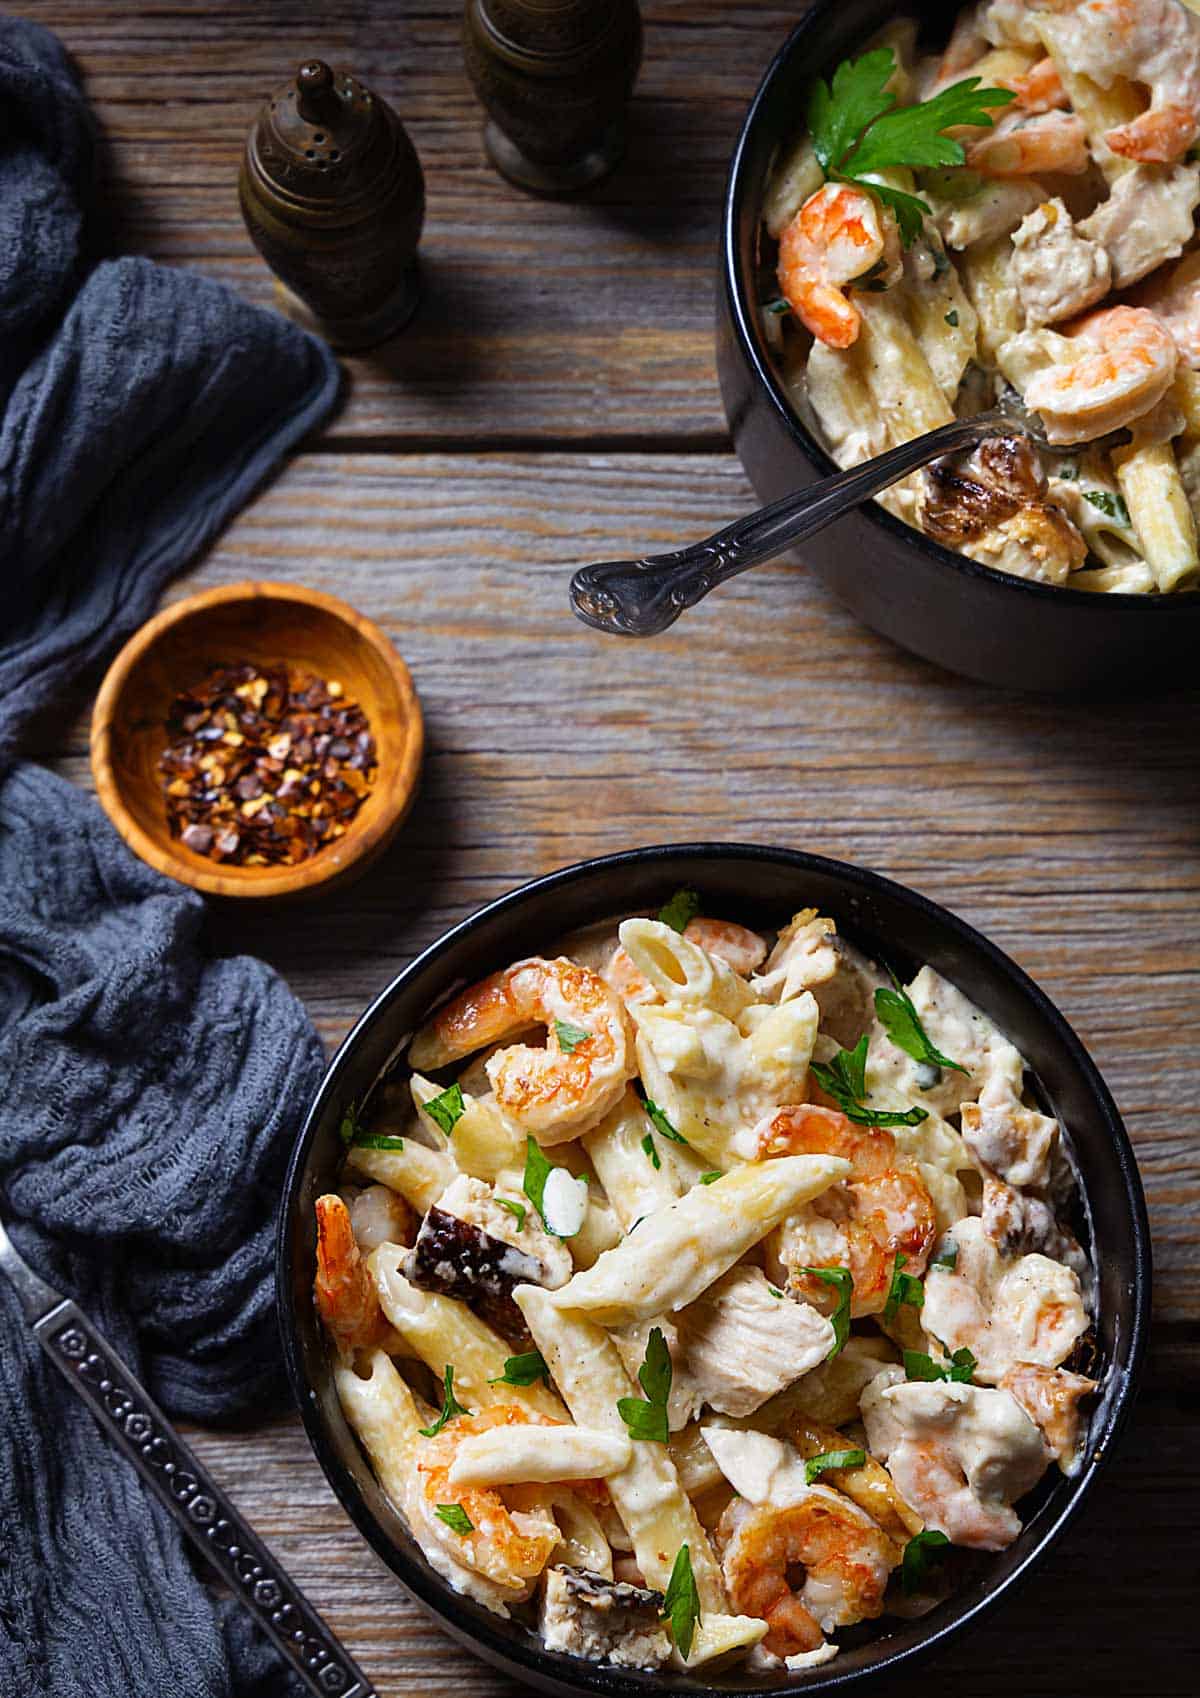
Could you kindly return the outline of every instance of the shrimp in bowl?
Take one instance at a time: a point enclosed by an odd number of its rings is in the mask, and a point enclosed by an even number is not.
[[[929,965],[893,981],[878,959],[811,906],[766,927],[678,892],[661,907],[571,935],[463,987],[415,1023],[374,1094],[349,1117],[338,1192],[323,1194],[314,1297],[346,1423],[424,1561],[449,1586],[544,1647],[596,1670],[659,1670],[661,1680],[737,1668],[759,1682],[826,1665],[955,1587],[961,1568],[1017,1541],[1046,1481],[1075,1476],[1088,1460],[1093,1399],[1104,1387],[1088,1353],[1096,1303],[1088,1256],[1070,1216],[1070,1134],[1031,1093],[1022,1054],[985,1013]]]

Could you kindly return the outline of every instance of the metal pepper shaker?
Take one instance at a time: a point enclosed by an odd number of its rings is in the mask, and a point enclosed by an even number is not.
[[[567,194],[595,182],[614,167],[624,150],[627,106],[641,60],[642,34],[638,0],[467,0],[464,18],[464,50],[468,74],[488,116],[484,132],[485,147],[494,166],[518,186],[542,194]]]
[[[353,76],[314,58],[300,65],[293,81],[277,89],[260,111],[248,135],[239,180],[239,199],[250,238],[274,274],[283,309],[343,351],[375,344],[404,326],[418,301],[416,253],[424,218],[424,179],[417,153],[395,111]]]

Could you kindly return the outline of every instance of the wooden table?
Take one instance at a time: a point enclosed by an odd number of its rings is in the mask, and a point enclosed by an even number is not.
[[[368,1000],[418,949],[485,900],[534,875],[591,854],[659,841],[718,838],[797,846],[851,859],[916,886],[984,930],[1033,974],[1078,1030],[1112,1087],[1136,1144],[1150,1203],[1158,1261],[1153,1366],[1132,1430],[1089,1512],[1048,1561],[1039,1582],[929,1671],[892,1685],[897,1693],[1170,1695],[1194,1692],[1195,1413],[1200,1392],[1198,933],[1197,693],[1084,707],[1021,698],[956,680],[860,629],[798,568],[783,563],[738,580],[653,644],[616,643],[571,619],[564,594],[571,564],[669,545],[731,518],[753,498],[726,436],[711,356],[715,242],[726,159],[749,94],[796,12],[764,0],[644,0],[646,51],[627,162],[592,198],[571,206],[526,199],[492,174],[481,153],[478,112],[463,75],[454,0],[156,0],[44,0],[34,8],[76,54],[105,131],[107,200],[119,246],[203,270],[268,303],[272,289],[239,221],[234,185],[241,139],[260,101],[300,57],[317,52],[353,68],[399,108],[424,161],[428,188],[424,306],[401,340],[350,365],[346,406],[173,592],[258,575],[329,588],[381,622],[411,664],[429,722],[423,797],[390,857],[355,888],[289,917],[212,913],[218,944],[257,952],[283,970],[333,1047]],[[376,1680],[384,1698],[513,1691],[419,1614],[349,1526],[290,1416],[252,1433],[193,1434],[200,1449]],[[65,747],[48,751],[74,780],[88,784],[83,718]]]

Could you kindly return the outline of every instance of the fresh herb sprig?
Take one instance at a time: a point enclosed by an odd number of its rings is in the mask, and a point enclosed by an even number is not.
[[[911,1595],[919,1590],[925,1579],[931,1558],[944,1555],[944,1548],[949,1546],[950,1540],[944,1532],[927,1528],[913,1536],[905,1545],[901,1568],[901,1584],[904,1595]]]
[[[498,1195],[493,1198],[498,1205],[516,1218],[518,1231],[523,1230],[527,1212],[526,1206],[513,1200]]]
[[[864,1466],[866,1461],[866,1453],[864,1449],[856,1448],[816,1454],[805,1459],[805,1482],[810,1485],[826,1470],[853,1469]]]
[[[879,987],[874,995],[876,1013],[891,1042],[903,1052],[919,1063],[968,1075],[968,1069],[945,1055],[935,1047],[925,1030],[914,1004],[901,983],[893,973],[893,988]]]
[[[805,1267],[804,1272],[833,1287],[838,1293],[838,1303],[829,1318],[834,1332],[834,1344],[829,1353],[829,1359],[839,1354],[846,1344],[849,1334],[851,1304],[853,1289],[853,1278],[850,1268],[834,1266],[830,1267]]]
[[[352,1147],[388,1151],[401,1151],[405,1144],[402,1136],[369,1132],[362,1123],[358,1104],[350,1104],[345,1111],[339,1126],[339,1138],[347,1149]]]
[[[563,1053],[570,1055],[593,1034],[586,1029],[556,1018],[553,1023],[553,1027],[558,1046]]]
[[[966,154],[962,144],[944,132],[959,125],[992,128],[991,110],[1014,100],[1012,90],[980,87],[980,77],[965,78],[915,106],[897,107],[895,94],[887,87],[896,70],[895,54],[891,48],[881,48],[839,64],[829,84],[818,77],[810,97],[807,120],[816,156],[828,180],[851,183],[872,193],[895,213],[905,247],[919,238],[930,206],[920,197],[871,180],[874,174],[896,168],[930,168],[965,165]]]
[[[852,1050],[841,1049],[830,1063],[812,1062],[811,1070],[822,1090],[837,1103],[839,1108],[854,1124],[880,1127],[917,1125],[928,1117],[926,1109],[915,1106],[904,1112],[872,1109],[865,1105],[866,1087],[865,1074],[868,1040],[865,1032]]]
[[[489,1384],[503,1384],[522,1387],[531,1385],[541,1378],[548,1385],[550,1379],[548,1366],[540,1352],[535,1349],[529,1352],[510,1357],[505,1360],[503,1374],[488,1380]]]
[[[641,1092],[641,1100],[648,1117],[657,1131],[670,1141],[688,1147],[688,1141],[678,1130],[663,1109],[645,1094]]]
[[[462,1505],[457,1503],[436,1505],[435,1515],[454,1532],[464,1536],[474,1530],[474,1525]]]
[[[902,1272],[907,1259],[904,1253],[897,1250],[883,1313],[886,1322],[894,1319],[900,1306],[906,1304],[919,1309],[923,1304],[924,1292],[922,1281],[918,1277]]]
[[[674,1562],[664,1598],[663,1622],[669,1625],[672,1639],[685,1660],[690,1654],[696,1627],[701,1619],[700,1601],[691,1565],[689,1546],[685,1543],[681,1546]]]
[[[668,901],[659,909],[657,916],[659,922],[668,926],[678,933],[683,933],[687,926],[697,915],[700,905],[700,898],[695,890],[682,888],[675,891]],[[768,310],[777,310],[778,303]],[[783,310],[787,310],[785,302]]]
[[[903,1350],[903,1363],[906,1379],[910,1381],[942,1381],[954,1383],[971,1383],[978,1363],[970,1349],[964,1346],[951,1353],[947,1362],[936,1361],[928,1353],[910,1350]]]
[[[618,1400],[617,1409],[632,1438],[667,1444],[669,1437],[667,1405],[674,1371],[662,1328],[653,1327],[648,1337],[644,1360],[638,1371],[638,1379],[646,1395],[645,1399],[625,1397]]]
[[[444,1370],[444,1396],[442,1410],[433,1424],[429,1427],[419,1429],[422,1435],[428,1438],[434,1438],[444,1428],[449,1421],[460,1416],[469,1416],[472,1412],[459,1404],[455,1396],[453,1386],[455,1369],[452,1364],[447,1363]]]
[[[653,1133],[646,1133],[641,1142],[641,1148],[656,1171],[661,1170],[662,1164],[658,1151],[654,1143]]]
[[[451,1135],[455,1127],[465,1112],[466,1105],[461,1087],[455,1082],[444,1091],[430,1099],[423,1106],[423,1112],[430,1116],[447,1136]]]

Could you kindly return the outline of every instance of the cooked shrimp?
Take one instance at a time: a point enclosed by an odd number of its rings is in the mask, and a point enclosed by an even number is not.
[[[1116,306],[1092,313],[1076,323],[1069,336],[1063,338],[1068,363],[1058,363],[1037,372],[1025,385],[1024,404],[1041,415],[1049,442],[1062,445],[1088,441],[1122,427],[1150,410],[1167,393],[1175,374],[1177,355],[1173,338],[1153,313],[1143,308]]]
[[[865,1512],[829,1488],[815,1487],[800,1500],[781,1508],[770,1504],[754,1506],[739,1497],[725,1510],[716,1533],[723,1553],[723,1571],[731,1602],[737,1611],[766,1620],[768,1629],[763,1648],[780,1658],[820,1647],[825,1632],[879,1616],[896,1549]],[[804,1570],[803,1583],[797,1587],[795,1570]]]
[[[869,192],[847,185],[828,183],[803,203],[780,237],[778,275],[782,295],[813,336],[829,347],[844,349],[856,342],[862,317],[845,293],[845,287],[899,252],[893,221],[884,219],[878,202]]]
[[[953,1544],[984,1550],[1001,1550],[1016,1538],[1022,1525],[1014,1510],[1003,1503],[984,1503],[971,1490],[964,1472],[947,1449],[933,1442],[918,1443],[909,1441],[900,1445],[889,1460],[889,1471],[898,1490],[927,1523],[945,1533]]]
[[[830,1308],[830,1286],[802,1270],[807,1267],[847,1266],[853,1283],[851,1315],[860,1316],[883,1310],[897,1253],[903,1254],[907,1271],[920,1275],[937,1232],[936,1209],[921,1175],[898,1154],[893,1136],[884,1129],[857,1127],[840,1112],[808,1103],[780,1109],[756,1127],[758,1159],[787,1154],[834,1154],[851,1161],[851,1176],[793,1214],[778,1231],[777,1250],[792,1294],[822,1309]]]
[[[458,1446],[464,1437],[498,1426],[529,1423],[555,1425],[549,1419],[518,1405],[497,1405],[473,1415],[457,1417],[436,1436],[423,1442],[415,1457],[425,1503],[431,1511],[457,1504],[471,1523],[470,1530],[459,1534],[441,1522],[457,1560],[496,1584],[526,1596],[531,1582],[541,1573],[560,1539],[559,1528],[549,1514],[509,1509],[499,1488],[451,1486],[449,1476]],[[431,1520],[432,1527],[438,1528],[439,1520]]]
[[[567,1140],[593,1128],[615,1104],[635,1070],[629,1026],[620,998],[598,973],[564,958],[549,960],[535,957],[518,963],[468,988],[443,1008],[411,1042],[411,1065],[422,1071],[439,1068],[478,1049],[540,1025],[548,1031],[545,1049],[519,1045],[499,1050],[487,1060],[485,1069],[499,1110],[546,1145]]]
[[[1011,89],[1016,96],[1016,106],[1026,113],[1039,114],[1069,106],[1069,99],[1053,59],[1045,55],[1020,76],[998,79],[1002,85]]]
[[[996,127],[967,144],[967,165],[986,176],[996,178],[1026,177],[1050,172],[1075,175],[1087,170],[1090,160],[1087,144],[1087,132],[1082,120],[1074,113],[1046,109],[1033,116],[1021,112],[1000,120]]]
[[[1150,88],[1149,110],[1106,133],[1104,140],[1115,153],[1143,163],[1169,164],[1181,159],[1200,133],[1200,20],[1177,0],[1082,0],[1039,0],[1042,9],[1064,14],[1056,30],[1055,50],[1070,68],[1109,89],[1118,77]]]
[[[350,1360],[358,1350],[374,1349],[391,1331],[380,1305],[376,1287],[365,1265],[352,1228],[349,1211],[341,1197],[333,1193],[315,1199],[317,1238],[314,1295],[318,1313],[343,1360]]]
[[[1049,1368],[1032,1364],[1019,1364],[1008,1371],[1000,1381],[1000,1387],[1011,1394],[1040,1429],[1048,1447],[1065,1474],[1075,1473],[1079,1462],[1080,1401],[1097,1390],[1097,1382],[1062,1368]]]
[[[758,934],[735,923],[698,916],[687,924],[682,935],[708,954],[723,961],[741,976],[747,977],[761,965],[767,954],[767,944]],[[658,994],[635,965],[623,945],[618,944],[604,972],[605,980],[627,1004],[656,1001]]]

